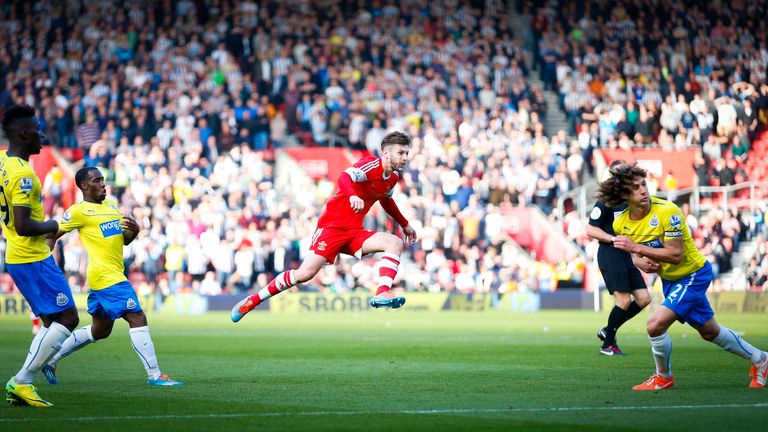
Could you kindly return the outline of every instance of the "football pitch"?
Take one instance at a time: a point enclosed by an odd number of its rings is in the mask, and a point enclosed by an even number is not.
[[[627,357],[601,357],[595,331],[603,325],[606,313],[578,312],[542,312],[534,314],[514,314],[498,312],[409,312],[405,310],[358,313],[275,314],[252,313],[235,326],[223,312],[194,317],[149,315],[150,326],[161,369],[186,385],[179,388],[151,388],[145,385],[146,375],[128,340],[127,325],[121,321],[108,339],[89,346],[62,361],[58,373],[61,384],[52,386],[39,376],[36,383],[42,396],[56,405],[50,409],[13,408],[4,404],[0,409],[0,431],[134,431],[367,430],[525,430],[548,431],[571,430],[673,431],[694,430],[761,430],[768,416],[768,389],[749,389],[748,362],[701,340],[690,326],[673,325],[675,388],[661,392],[632,392],[631,387],[651,375],[653,362],[644,328],[647,312],[626,324],[620,331],[619,342]],[[28,318],[0,317],[0,378],[5,382],[23,361],[32,336]],[[768,314],[720,314],[719,322],[743,333],[749,342],[764,349],[768,347]],[[90,323],[88,315],[81,315],[81,324]]]

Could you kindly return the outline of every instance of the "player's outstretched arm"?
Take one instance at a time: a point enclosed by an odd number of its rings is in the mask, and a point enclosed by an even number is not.
[[[52,236],[46,235],[46,243],[52,252],[54,248],[59,238],[60,238],[67,233],[67,232],[59,230],[56,234]]]
[[[390,197],[386,197],[379,200],[380,203],[383,209],[402,227],[405,240],[409,244],[414,243],[417,239],[416,231],[409,225],[409,223],[401,213],[394,200]]]
[[[59,227],[58,222],[54,220],[40,221],[33,220],[31,216],[31,208],[23,206],[13,206],[14,225],[17,233],[22,236],[36,236],[57,234]]]
[[[612,236],[600,228],[589,224],[586,224],[586,232],[589,237],[597,240],[603,243],[611,243]]]

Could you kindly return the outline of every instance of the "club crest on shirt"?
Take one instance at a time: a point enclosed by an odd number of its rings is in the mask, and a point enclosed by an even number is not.
[[[57,306],[62,306],[66,305],[69,301],[69,298],[63,293],[61,292],[57,294],[56,298],[56,302]]]
[[[659,224],[659,219],[657,215],[653,215],[650,220],[648,224],[652,227],[657,227]]]
[[[134,309],[136,306],[137,305],[135,300],[131,298],[130,297],[127,301],[126,306],[127,309]]]
[[[20,181],[19,186],[22,191],[27,194],[30,194],[33,188],[34,184],[33,179],[31,178],[21,178]]]

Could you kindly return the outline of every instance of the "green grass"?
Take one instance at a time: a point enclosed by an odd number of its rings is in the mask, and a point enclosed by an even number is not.
[[[654,367],[644,330],[645,314],[626,324],[620,333],[620,343],[627,357],[600,357],[594,332],[604,324],[605,315],[588,312],[544,312],[536,314],[472,313],[409,313],[405,310],[353,314],[275,315],[254,313],[235,326],[223,312],[200,317],[150,316],[150,326],[162,370],[187,384],[181,388],[148,388],[143,368],[129,344],[126,323],[120,322],[109,339],[87,347],[62,361],[59,370],[60,386],[47,385],[41,375],[37,382],[41,395],[56,405],[48,409],[14,408],[3,405],[0,409],[0,431],[109,430],[164,431],[337,430],[639,430],[760,430],[768,417],[768,389],[749,390],[748,362],[701,340],[691,327],[673,325],[675,389],[658,393],[630,391],[631,386],[646,379]],[[0,317],[0,378],[5,380],[18,370],[32,336],[27,319]],[[753,345],[768,348],[768,314],[722,315],[717,319],[743,334]]]

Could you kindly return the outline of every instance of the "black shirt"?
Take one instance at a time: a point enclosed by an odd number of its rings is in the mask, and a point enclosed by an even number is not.
[[[625,203],[617,207],[610,207],[598,200],[590,213],[589,224],[601,229],[612,236],[616,235],[613,228],[613,223],[616,215],[620,213],[628,207]],[[607,262],[619,259],[623,261],[630,257],[627,253],[614,247],[611,244],[600,241],[598,251],[598,264],[600,268],[605,268]]]

